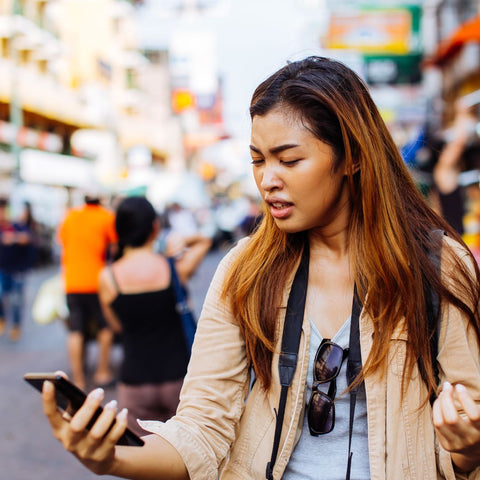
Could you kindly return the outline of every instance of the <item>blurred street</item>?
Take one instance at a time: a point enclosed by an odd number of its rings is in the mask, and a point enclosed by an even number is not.
[[[80,372],[81,355],[67,359],[67,328],[60,319],[44,326],[33,322],[31,307],[41,284],[59,272],[59,261],[79,266],[71,276],[75,281],[102,265],[108,243],[115,243],[112,233],[95,235],[76,221],[64,230],[65,219],[85,207],[87,198],[114,212],[127,197],[145,197],[157,212],[162,230],[155,241],[155,252],[166,252],[177,239],[178,254],[188,247],[187,237],[211,238],[212,248],[188,283],[197,320],[214,271],[231,244],[254,231],[263,215],[271,215],[263,200],[261,184],[252,161],[250,103],[256,88],[280,67],[309,56],[329,57],[346,65],[363,80],[413,180],[429,205],[455,229],[480,262],[480,0],[350,0],[344,3],[331,0],[0,0],[0,299],[6,297],[11,316],[18,321],[23,272],[27,272],[24,316],[18,341],[10,321],[0,341],[0,450],[1,480],[96,479],[56,442],[43,414],[40,395],[22,379],[26,372],[68,371],[70,363]],[[93,341],[86,350],[87,390],[92,390],[91,377],[99,353]],[[77,247],[102,242],[106,243],[99,250],[102,264],[90,263]],[[179,348],[158,348],[158,341],[171,337],[146,330],[154,354],[162,351],[169,360]],[[330,128],[312,123],[306,130],[328,143]],[[98,271],[81,285],[70,289],[70,293],[91,293]],[[122,360],[121,345],[114,345],[110,364],[116,373]],[[352,153],[362,159],[369,143],[353,145]],[[134,356],[137,360],[147,344],[138,339]],[[77,245],[67,242],[61,231],[73,232]],[[107,389],[104,404],[115,397],[115,387]],[[296,204],[287,193],[274,201]],[[286,177],[277,175],[278,188],[285,187]],[[70,350],[81,352],[81,336]],[[123,244],[139,252],[145,245]],[[288,162],[279,157],[282,168],[303,158]],[[145,273],[148,259],[135,272]],[[166,363],[155,359],[141,365]],[[78,240],[78,231],[89,238]]]
[[[29,311],[35,295],[42,281],[58,271],[58,267],[50,267],[32,272],[28,278],[26,288],[27,307],[20,340],[16,343],[11,342],[6,334],[0,338],[0,382],[2,393],[0,397],[0,409],[2,416],[0,438],[0,463],[2,467],[1,478],[5,480],[50,480],[54,478],[67,478],[71,480],[83,480],[98,478],[81,466],[78,461],[64,451],[51,434],[46,418],[43,416],[40,395],[22,379],[24,373],[31,371],[36,372],[49,372],[59,369],[68,370],[65,345],[66,331],[60,320],[45,326],[34,324]],[[190,290],[195,308],[195,313],[198,318],[206,291],[218,263],[225,253],[225,250],[217,250],[208,255],[190,282]],[[112,364],[117,365],[121,356],[120,347],[116,346],[112,354]],[[88,358],[94,359],[96,354],[94,344],[88,347]],[[105,402],[114,397],[114,388],[107,390]]]

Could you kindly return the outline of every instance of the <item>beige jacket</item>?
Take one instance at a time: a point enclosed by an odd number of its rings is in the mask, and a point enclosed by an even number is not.
[[[192,356],[176,416],[165,424],[153,421],[140,422],[144,428],[165,438],[178,450],[186,464],[191,480],[216,480],[219,476],[223,480],[260,480],[265,478],[266,466],[271,454],[280,389],[278,375],[278,356],[274,356],[272,389],[266,394],[262,392],[257,381],[249,394],[250,374],[246,359],[244,341],[227,305],[220,301],[221,287],[226,270],[246,239],[222,260],[210,286],[200,318]],[[389,480],[480,479],[480,467],[466,477],[454,473],[449,453],[442,450],[436,440],[432,423],[430,404],[418,411],[419,402],[425,395],[424,386],[417,369],[408,385],[408,389],[401,403],[401,380],[408,337],[399,328],[391,340],[388,371],[382,378],[370,376],[365,381],[368,415],[368,436],[371,480]],[[460,382],[466,386],[475,399],[480,403],[480,361],[478,347],[471,331],[466,329],[465,321],[454,308],[444,308],[438,359],[441,381]],[[310,326],[305,317],[296,373],[289,391],[280,446],[274,473],[275,480],[281,478],[300,433],[304,414]],[[373,329],[371,319],[363,311],[360,318],[360,335],[362,358],[367,358],[371,347]],[[293,274],[283,294],[283,305],[287,305]],[[281,313],[277,328],[282,332],[284,319]]]

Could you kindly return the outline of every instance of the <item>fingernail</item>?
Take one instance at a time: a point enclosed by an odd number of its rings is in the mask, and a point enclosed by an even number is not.
[[[112,400],[105,405],[105,409],[114,410],[115,410],[117,406],[117,402],[116,400]]]
[[[52,391],[53,387],[53,383],[49,381],[44,381],[42,388],[43,392],[50,393]]]
[[[452,389],[452,385],[447,381],[445,381],[443,385],[443,389],[441,390],[446,391],[451,391]]]
[[[455,387],[458,392],[466,392],[467,390],[465,386],[461,384],[456,384],[456,386]]]
[[[101,388],[97,388],[91,393],[91,397],[95,399],[103,399],[104,395],[104,390]]]
[[[118,415],[118,419],[121,420],[126,420],[127,418],[128,413],[128,409],[127,408],[123,408]]]

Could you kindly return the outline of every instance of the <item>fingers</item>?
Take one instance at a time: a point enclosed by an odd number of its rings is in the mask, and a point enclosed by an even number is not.
[[[110,447],[114,445],[116,441],[112,441],[110,433],[115,421],[115,416],[117,412],[117,403],[115,399],[106,404],[101,414],[93,425],[89,432],[85,437],[84,455],[92,454],[103,441]]]
[[[55,396],[55,385],[51,382],[45,381],[42,388],[43,408],[44,412],[48,419],[54,434],[62,443],[67,450],[78,453],[80,450],[85,453],[97,447],[102,441],[106,441],[106,446],[113,446],[125,431],[127,424],[127,412],[125,408],[117,416],[117,401],[113,400],[106,404],[102,412],[101,405],[105,395],[103,389],[99,388],[90,392],[81,408],[71,418],[64,418],[64,414],[60,412],[57,406]]]
[[[442,416],[445,424],[450,425],[455,425],[458,421],[460,417],[454,401],[454,390],[453,386],[449,382],[445,382],[439,399],[441,408]]]
[[[458,383],[455,387],[455,393],[461,404],[463,409],[467,416],[469,421],[473,424],[480,426],[480,408],[475,402],[468,392],[466,387]]]
[[[109,433],[108,439],[112,445],[115,445],[120,438],[124,433],[127,427],[127,422],[128,410],[125,408],[120,411],[116,417],[116,421]]]
[[[463,385],[458,384],[454,387],[449,383],[445,382],[442,391],[434,405],[434,419],[440,423],[444,423],[448,425],[455,425],[459,420],[463,420],[458,411],[455,400],[459,402],[466,415],[466,418],[471,422],[480,426],[480,408],[476,403]]]
[[[70,423],[72,430],[76,432],[80,432],[86,429],[90,422],[93,416],[95,415],[103,400],[105,395],[104,390],[99,387],[88,394],[86,400],[76,414],[75,414]]]
[[[446,381],[437,400],[434,403],[432,411],[433,423],[440,442],[447,451],[454,452],[466,452],[480,443],[480,409],[463,385],[457,385],[454,387]],[[458,403],[465,413],[460,414],[457,407]]]
[[[69,423],[69,431],[65,438],[64,444],[68,451],[74,451],[76,446],[80,441],[83,438],[87,436],[87,431],[92,421],[95,421],[95,417],[99,417],[99,412],[98,410],[104,398],[104,389],[98,388],[88,394],[84,403],[77,413],[74,414]],[[92,425],[96,426],[96,422]]]
[[[101,460],[109,454],[114,448],[117,442],[124,433],[127,426],[127,409],[123,409],[117,416],[117,403],[115,399],[105,405],[103,411],[94,424],[89,432],[84,432],[85,434],[82,443],[78,445],[76,452],[80,458]]]
[[[114,426],[115,417],[117,412],[117,400],[113,400],[106,404],[102,413],[91,429],[89,436],[92,443],[97,444],[109,433]]]
[[[62,417],[57,408],[55,397],[55,386],[50,381],[44,381],[42,388],[42,392],[43,410],[49,421],[54,432],[61,428],[63,421]]]
[[[123,410],[117,414],[117,402],[113,400],[107,403],[102,410],[101,405],[104,398],[104,392],[101,388],[90,392],[80,409],[69,420],[64,420],[61,412],[56,403],[55,394],[55,385],[51,382],[45,381],[42,388],[43,408],[50,424],[54,435],[61,443],[65,449],[73,454],[92,471],[98,474],[103,474],[107,472],[115,458],[116,444],[127,428],[127,409]]]

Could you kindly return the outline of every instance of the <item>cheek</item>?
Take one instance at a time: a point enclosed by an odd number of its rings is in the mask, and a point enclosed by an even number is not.
[[[296,188],[303,192],[305,197],[313,196],[317,200],[322,197],[323,197],[334,188],[334,184],[333,180],[329,174],[325,172],[319,172],[313,171],[306,175],[303,175],[301,179],[295,179]]]
[[[342,189],[342,176],[334,177],[327,171],[313,173],[309,176],[304,177],[302,182],[297,185],[297,190],[302,192],[302,197],[310,203],[320,206],[318,207],[327,205],[336,200]]]
[[[258,190],[260,190],[260,185],[262,180],[262,176],[260,170],[258,169],[254,169],[252,173],[254,181],[256,185]]]

